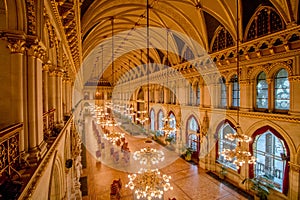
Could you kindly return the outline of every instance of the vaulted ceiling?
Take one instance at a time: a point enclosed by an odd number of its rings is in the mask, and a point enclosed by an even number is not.
[[[210,53],[211,49],[211,43],[214,33],[220,25],[227,30],[235,42],[237,35],[237,11],[239,11],[239,31],[240,39],[242,39],[248,23],[257,8],[262,4],[270,6],[277,10],[286,23],[298,22],[298,0],[243,0],[238,2],[239,6],[237,10],[237,0],[149,0],[149,48],[149,61],[153,63],[166,63],[166,58],[168,55],[169,64],[174,65],[186,61],[183,54],[189,49],[194,58],[203,55],[203,51]],[[81,23],[83,58],[83,63],[84,67],[89,66],[88,69],[84,69],[85,79],[97,69],[100,74],[104,73],[104,78],[111,82],[116,82],[119,77],[131,68],[147,63],[147,31],[145,28],[147,24],[147,0],[83,0],[81,7]],[[111,62],[112,58],[116,59],[112,69]],[[172,51],[167,55],[167,50]]]

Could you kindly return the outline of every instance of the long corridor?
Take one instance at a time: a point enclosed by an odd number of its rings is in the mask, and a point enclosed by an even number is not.
[[[216,199],[221,200],[226,200],[249,199],[240,194],[235,190],[225,185],[215,178],[209,175],[202,169],[195,165],[189,163],[180,157],[167,152],[160,145],[155,142],[151,143],[151,147],[163,150],[166,156],[165,163],[166,166],[159,166],[160,171],[164,174],[170,175],[172,177],[170,182],[174,189],[164,193],[164,199],[167,200],[174,198],[177,200],[212,200]],[[120,155],[120,161],[116,164],[106,150],[102,150],[101,159],[95,157],[95,153],[98,147],[96,139],[92,132],[91,118],[87,118],[85,121],[86,133],[85,137],[86,153],[86,168],[83,169],[83,173],[81,177],[86,177],[87,181],[87,195],[83,195],[83,200],[110,200],[110,186],[113,181],[120,178],[122,182],[121,197],[122,200],[130,200],[134,199],[132,191],[124,186],[129,180],[127,176],[139,166],[138,161],[130,160],[129,163],[125,164]],[[126,133],[125,139],[129,144],[129,148],[132,153],[150,144],[146,144],[145,143],[145,138],[139,137],[134,137]],[[105,144],[107,149],[108,142],[106,140]],[[167,157],[169,154],[172,158]],[[121,147],[113,147],[116,149]]]

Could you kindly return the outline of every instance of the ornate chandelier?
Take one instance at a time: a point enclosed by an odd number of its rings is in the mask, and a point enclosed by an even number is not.
[[[251,164],[255,164],[255,157],[252,156],[250,152],[246,150],[247,149],[243,147],[248,145],[251,140],[251,137],[250,137],[241,133],[241,128],[239,125],[239,110],[240,110],[239,106],[239,102],[238,101],[237,108],[237,121],[236,132],[234,133],[230,133],[225,135],[225,138],[231,141],[236,141],[237,145],[235,149],[224,149],[220,154],[224,156],[225,160],[231,161],[232,163],[236,165],[237,169],[246,163]],[[240,79],[239,58],[239,24],[238,20],[239,20],[238,0],[237,1],[237,23],[236,27],[237,31],[237,40],[236,44],[237,54],[237,71],[238,83]],[[240,91],[240,87],[238,84],[238,91]],[[243,146],[241,145],[245,143],[245,145]],[[239,92],[238,95],[240,95]]]
[[[137,199],[144,198],[148,198],[146,199],[150,200],[153,198],[162,198],[164,191],[173,190],[173,188],[170,184],[169,182],[171,178],[170,176],[163,174],[162,175],[158,169],[145,169],[141,168],[137,174],[128,175],[129,180],[128,184],[125,185],[125,187],[129,187],[129,189],[134,190],[137,197]]]
[[[158,150],[148,147],[146,148],[144,148],[139,151],[134,152],[133,157],[134,160],[139,160],[141,165],[142,164],[149,166],[152,164],[156,164],[164,160],[164,153],[162,151]]]
[[[176,128],[174,127],[172,127],[171,122],[175,120],[175,119],[169,117],[171,116],[166,117],[168,118],[163,118],[164,125],[161,129],[161,132],[162,130],[167,137],[171,132],[177,131],[176,130]]]
[[[109,141],[114,145],[117,144],[115,143],[125,137],[125,134],[121,132],[117,132],[113,130],[111,133],[106,133],[104,134],[104,138]]]
[[[252,154],[248,151],[243,149],[240,144],[236,147],[236,148],[232,150],[228,149],[223,149],[225,150],[220,153],[224,156],[225,159],[229,161],[233,161],[233,164],[235,164],[237,168],[237,169],[247,162],[249,164],[255,164],[256,159],[254,159],[256,158],[250,155]]]
[[[140,122],[142,125],[147,121],[149,120],[149,119],[146,114],[147,114],[147,111],[145,110],[141,110],[143,111],[137,111],[137,112],[140,116],[141,117],[137,117],[136,120]]]
[[[236,165],[237,169],[246,163],[251,164],[255,164],[256,159],[255,158],[255,157],[251,155],[251,153],[244,148],[243,148],[241,144],[244,143],[248,144],[251,140],[251,137],[248,136],[241,133],[241,129],[239,125],[238,125],[235,133],[230,133],[225,135],[225,138],[231,141],[236,141],[237,143],[237,147],[234,149],[224,149],[221,153],[221,155],[223,155],[225,159],[232,162]]]

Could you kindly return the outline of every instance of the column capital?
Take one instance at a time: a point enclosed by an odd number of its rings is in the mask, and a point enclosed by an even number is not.
[[[39,46],[36,44],[31,44],[25,49],[27,49],[28,55],[34,57],[38,57],[39,50]]]
[[[300,165],[296,164],[292,162],[290,162],[288,163],[292,171],[296,171],[296,172],[300,173]]]
[[[11,53],[19,53],[23,54],[26,48],[25,45],[26,45],[26,41],[25,40],[17,39],[8,39],[9,44],[8,45],[9,50],[10,48]]]
[[[269,79],[266,79],[267,84],[272,84],[273,80],[272,78],[267,78]]]
[[[49,61],[47,62],[45,62],[42,66],[42,70],[45,71],[49,71],[51,64]]]

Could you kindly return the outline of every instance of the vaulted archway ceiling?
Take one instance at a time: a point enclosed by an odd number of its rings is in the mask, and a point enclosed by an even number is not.
[[[82,2],[81,11],[82,49],[84,64],[97,67],[98,71],[104,70],[104,78],[111,82],[116,82],[122,74],[134,67],[147,63],[146,48],[146,40],[145,33],[138,33],[135,31],[145,28],[147,23],[146,14],[146,0],[95,0],[86,0]],[[202,55],[193,45],[196,41],[206,52],[210,52],[211,46],[211,41],[215,31],[220,26],[224,27],[230,34],[235,42],[236,41],[237,9],[240,16],[239,27],[240,39],[242,37],[248,22],[258,6],[261,4],[271,5],[278,11],[286,22],[297,20],[298,14],[298,1],[286,0],[258,0],[254,2],[251,0],[244,0],[239,2],[240,6],[238,10],[236,0],[149,0],[149,27],[169,29],[185,36],[191,40],[187,41],[179,37],[175,34],[170,34],[169,43],[169,48],[175,50],[168,55],[170,65],[178,64],[185,61],[182,57],[188,46],[195,58]],[[160,29],[150,30],[150,62],[166,64],[166,33]],[[111,68],[112,48],[112,17],[113,21],[114,46],[113,48],[115,60],[113,73]],[[107,66],[103,69],[98,67],[103,65]],[[92,74],[91,70],[85,74]]]

